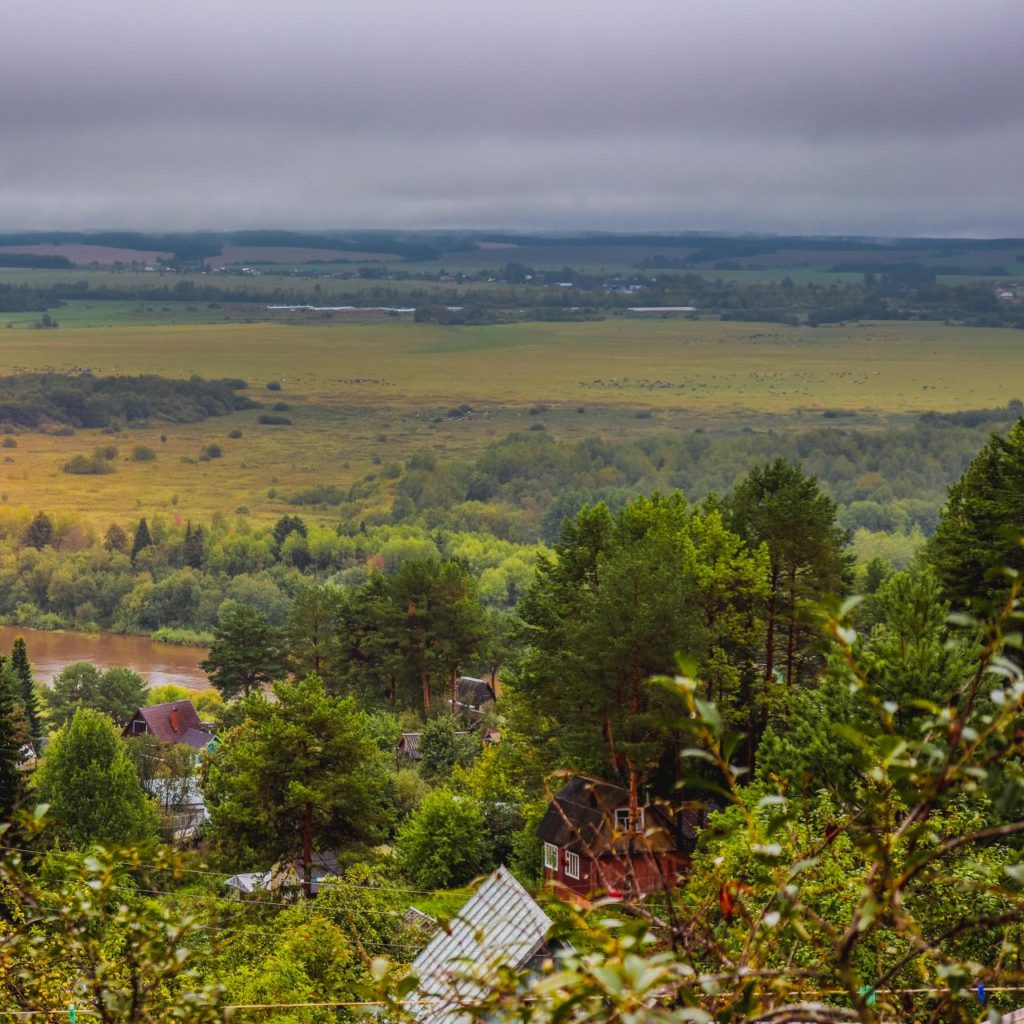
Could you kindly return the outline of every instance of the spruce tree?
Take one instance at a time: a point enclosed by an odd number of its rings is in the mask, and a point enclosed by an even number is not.
[[[26,546],[41,549],[52,544],[54,535],[53,521],[43,512],[39,512],[32,520],[26,532],[24,542]]]
[[[1020,543],[1024,528],[1024,422],[1022,418],[1005,435],[993,434],[959,481],[952,486],[938,528],[928,547],[928,555],[948,597],[958,606],[980,599],[1005,599],[1010,584],[1003,570],[1024,570],[1024,548]]]
[[[21,792],[22,776],[19,767],[21,759],[21,744],[18,737],[19,727],[19,704],[16,693],[16,677],[5,665],[0,671],[0,821],[8,819],[17,803]]]
[[[14,640],[10,664],[17,678],[20,691],[21,701],[33,744],[37,746],[43,735],[38,699],[35,692],[34,682],[24,637],[18,637]]]
[[[133,565],[138,555],[143,549],[152,545],[153,543],[146,519],[143,515],[140,520],[135,532],[131,553],[131,560]]]

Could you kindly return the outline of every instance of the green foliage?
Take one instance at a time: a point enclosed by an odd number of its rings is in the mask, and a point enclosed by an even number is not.
[[[80,475],[105,475],[113,473],[117,470],[112,462],[100,453],[95,453],[90,456],[79,454],[72,457],[62,468],[65,473]]]
[[[465,884],[488,867],[488,857],[484,818],[478,802],[470,796],[441,789],[427,794],[417,809],[400,827],[396,842],[396,849],[403,872],[417,887],[424,889],[448,888]]]
[[[54,855],[54,871],[36,871],[32,859],[13,849],[0,849],[0,881],[14,911],[5,917],[3,942],[0,946],[0,1005],[28,1007],[43,1014],[67,1016],[70,1004],[80,1013],[111,1021],[139,1024],[160,1020],[184,1024],[214,1024],[223,1019],[218,986],[204,984],[197,975],[196,934],[206,923],[193,918],[188,908],[179,903],[164,904],[145,894],[147,890],[163,888],[180,878],[181,861],[168,851],[144,846],[92,850],[88,856]],[[40,821],[19,822],[22,832],[34,836]]]
[[[146,462],[156,460],[156,452],[150,447],[145,445],[140,444],[133,446],[130,457],[132,462]]]
[[[652,675],[672,669],[679,653],[696,658],[707,676],[708,696],[731,701],[744,681],[740,667],[749,659],[759,634],[752,608],[765,591],[768,564],[764,550],[748,551],[740,539],[725,528],[718,510],[690,510],[680,494],[634,501],[613,515],[603,504],[583,510],[566,526],[553,562],[540,565],[536,583],[520,607],[529,646],[513,685],[546,714],[563,764],[590,771],[634,776],[657,764],[672,740],[665,726],[672,715],[672,695],[647,684]]]
[[[273,929],[241,929],[231,940],[217,964],[217,975],[224,987],[224,997],[232,1003],[251,1004],[284,1004],[358,1000],[369,980],[369,972],[356,943],[322,911],[319,899],[316,905],[300,904],[282,911],[275,919]],[[352,1017],[333,1009],[323,1008],[307,1010],[294,1009],[275,1012],[275,1017],[293,1024],[327,1024]]]
[[[55,678],[51,687],[44,692],[48,720],[52,726],[61,726],[70,721],[78,708],[92,708],[110,717],[117,726],[124,727],[131,719],[137,709],[148,703],[146,682],[138,673],[126,668],[112,668],[103,673],[90,662],[79,662],[66,666]]]
[[[953,485],[938,528],[929,546],[928,554],[949,597],[959,602],[997,599],[1007,594],[1008,586],[1005,570],[1021,571],[1024,567],[1024,548],[1020,543],[1024,528],[1024,420],[1020,419],[1005,435],[993,434],[959,481]]]
[[[41,549],[52,544],[54,533],[52,520],[43,512],[39,512],[32,520],[26,531],[24,543],[28,547]]]
[[[133,565],[141,552],[152,545],[153,541],[151,536],[146,518],[144,516],[140,518],[134,534],[130,556]]]
[[[36,430],[45,423],[65,424],[77,428],[103,428],[116,419],[127,421],[159,419],[177,423],[195,422],[254,406],[253,402],[235,393],[234,381],[206,381],[199,377],[183,380],[154,376],[124,376],[96,377],[91,374],[25,373],[0,377],[0,397],[4,420],[13,425]]]
[[[816,478],[806,475],[801,467],[780,459],[754,470],[736,488],[729,502],[730,525],[752,545],[766,545],[769,557],[768,589],[763,607],[766,624],[764,659],[764,678],[770,685],[778,672],[787,687],[807,679],[820,664],[821,646],[813,621],[804,611],[808,604],[820,602],[826,595],[842,593],[850,579],[851,559],[845,550],[847,535],[836,523],[836,505],[821,490]]]
[[[244,721],[225,735],[217,752],[203,759],[203,790],[207,798],[214,840],[231,860],[244,866],[302,856],[305,829],[315,850],[338,850],[380,838],[389,821],[390,767],[393,758],[376,746],[367,716],[351,699],[328,696],[319,677],[310,676],[298,682],[276,682],[273,703],[256,692],[244,700]]]
[[[336,588],[328,586],[307,586],[297,591],[283,631],[282,644],[287,653],[289,670],[297,677],[313,674],[320,676],[333,692],[338,692],[344,669],[340,663],[340,631],[342,618],[343,594]],[[288,531],[287,537],[303,536],[298,530]]]
[[[399,820],[401,821],[417,809],[426,795],[431,791],[431,786],[415,768],[406,767],[396,770],[394,778],[394,803]]]
[[[114,723],[104,714],[91,708],[81,708],[54,735],[34,774],[33,786],[36,797],[50,807],[49,831],[65,846],[84,848],[94,844],[131,843],[155,836],[158,821],[155,808],[143,791],[138,773]]]
[[[22,774],[19,769],[22,742],[19,737],[22,716],[19,701],[20,678],[7,660],[0,667],[0,823],[8,821],[21,796],[23,784]]]
[[[208,657],[200,664],[213,685],[226,700],[239,696],[247,696],[280,676],[283,671],[279,634],[259,611],[245,605],[236,605],[225,613],[215,631]]]
[[[480,751],[479,737],[462,729],[457,718],[450,714],[431,717],[422,730],[420,741],[420,770],[425,779],[434,782],[447,779],[455,767],[468,765]]]
[[[392,706],[416,707],[428,716],[438,699],[451,698],[461,667],[480,650],[486,625],[483,609],[478,600],[476,579],[462,560],[412,557],[401,562],[392,576],[375,574],[344,602],[340,657],[347,666],[347,682],[366,699],[389,701]]]
[[[34,680],[24,638],[19,636],[13,642],[10,665],[18,680],[17,694],[21,704],[29,731],[29,738],[36,745],[44,734]]]

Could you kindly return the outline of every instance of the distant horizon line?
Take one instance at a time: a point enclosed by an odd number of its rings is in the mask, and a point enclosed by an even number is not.
[[[703,228],[658,229],[650,228],[586,228],[436,227],[375,226],[371,227],[283,227],[279,226],[175,228],[153,227],[102,226],[66,228],[53,226],[43,228],[9,227],[0,225],[0,235],[48,236],[95,235],[109,234],[178,236],[195,235],[227,235],[253,233],[272,233],[304,235],[374,234],[500,236],[530,236],[555,238],[586,237],[706,238],[711,237],[764,239],[848,240],[880,243],[921,241],[998,242],[1024,244],[1024,235],[980,234],[898,234],[707,229]]]

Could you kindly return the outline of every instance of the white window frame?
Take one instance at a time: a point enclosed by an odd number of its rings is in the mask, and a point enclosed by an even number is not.
[[[554,871],[558,871],[559,855],[559,848],[552,844],[545,842],[543,845],[543,859],[544,867]]]
[[[565,859],[565,872],[566,876],[575,880],[579,880],[580,876],[580,859],[578,854],[566,850]]]
[[[629,819],[630,813],[628,808],[618,808],[615,812],[615,826],[618,831],[624,832],[629,830]],[[638,808],[634,831],[638,833],[644,833],[644,809]]]

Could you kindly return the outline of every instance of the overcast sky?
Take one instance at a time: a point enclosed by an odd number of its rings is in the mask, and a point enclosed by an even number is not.
[[[1024,2],[1014,0],[359,0],[2,0],[3,47],[0,69],[0,228],[503,227],[522,229],[721,229],[814,233],[1024,235]]]

